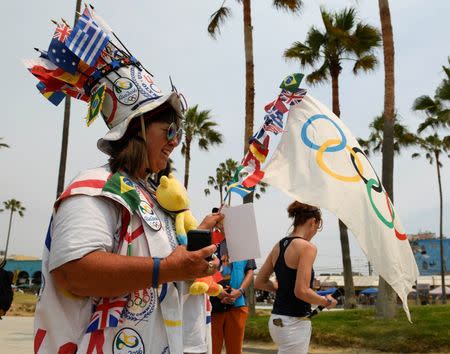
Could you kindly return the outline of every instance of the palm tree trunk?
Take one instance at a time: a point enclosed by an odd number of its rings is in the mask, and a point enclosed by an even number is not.
[[[347,226],[339,219],[339,225],[340,237],[342,256],[344,277],[345,299],[345,303],[344,307],[347,309],[356,307],[356,303],[354,287],[351,260]],[[339,88],[339,67],[331,67],[332,89],[332,102],[333,112],[336,116],[340,117]]]
[[[392,202],[394,201],[393,177],[394,165],[394,139],[395,107],[395,88],[394,65],[394,46],[389,4],[388,0],[379,0],[379,4],[380,20],[382,29],[384,60],[385,77],[384,108],[383,117],[384,121],[383,132],[382,157],[382,182]],[[390,285],[380,276],[379,279],[379,291],[376,306],[376,312],[377,316],[387,320],[393,318],[395,314],[397,295]]]
[[[12,223],[13,213],[14,213],[13,209],[11,209],[10,216],[8,231],[6,243],[4,255],[4,259],[6,262],[7,253],[9,244],[10,236],[11,227]]]
[[[66,95],[65,101],[64,118],[62,139],[59,169],[57,191],[57,199],[62,192],[63,192],[65,179],[65,174],[67,157],[68,143],[69,132],[70,120],[70,116],[71,104],[70,97]],[[76,5],[75,17],[74,22],[74,26],[78,18],[81,7],[81,0],[77,0]]]
[[[251,0],[243,0],[244,38],[246,69],[246,104],[245,123],[244,146],[244,156],[249,148],[249,140],[253,134],[254,106],[254,72],[253,49],[252,24],[251,13]],[[253,279],[248,288],[248,296],[247,298],[250,316],[256,315],[255,314],[254,284]],[[253,202],[253,193],[251,193],[244,198],[244,203],[249,203]]]
[[[251,9],[251,0],[243,0],[244,39],[246,70],[246,83],[245,124],[244,147],[244,156],[248,149],[248,144],[249,140],[253,134],[254,104],[254,71],[253,48],[252,26]]]
[[[440,246],[440,252],[441,272],[441,276],[442,298],[442,303],[446,305],[446,299],[445,276],[446,266],[444,256],[443,233],[443,204],[442,187],[441,182],[440,169],[439,152],[435,150],[435,154],[437,170],[439,190],[440,202],[440,222],[439,226]]]
[[[186,189],[187,190],[188,188],[189,172],[190,166],[190,150],[191,140],[187,138],[186,139],[185,160],[185,167],[184,182],[184,186]]]

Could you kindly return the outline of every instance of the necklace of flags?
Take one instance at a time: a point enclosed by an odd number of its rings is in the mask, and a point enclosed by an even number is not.
[[[293,106],[301,102],[307,91],[299,87],[304,75],[300,73],[294,73],[286,77],[280,85],[281,91],[277,98],[266,105],[264,109],[266,113],[264,117],[264,122],[257,132],[249,139],[249,149],[240,164],[237,168],[231,181],[228,182],[223,202],[224,204],[230,192],[233,192],[243,197],[253,192],[256,186],[264,177],[264,173],[261,169],[261,164],[263,164],[269,152],[270,133],[277,135],[283,131],[284,119],[285,114]]]
[[[72,29],[66,21],[58,22],[54,21],[56,28],[46,52],[37,48],[34,49],[40,53],[39,58],[24,60],[24,65],[39,81],[36,86],[40,93],[56,106],[60,104],[66,95],[90,103],[86,120],[88,127],[98,115],[101,110],[105,95],[105,89],[104,85],[96,86],[101,77],[110,81],[107,75],[113,71],[120,77],[117,71],[120,67],[133,65],[153,76],[127,49],[105,21],[94,12],[94,8],[86,5]]]

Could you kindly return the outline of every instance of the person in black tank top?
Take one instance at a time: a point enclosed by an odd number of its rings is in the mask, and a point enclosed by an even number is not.
[[[328,308],[336,306],[336,301],[331,296],[323,297],[315,293],[312,289],[314,274],[313,265],[317,252],[316,246],[309,242],[322,226],[321,210],[313,206],[295,201],[287,209],[289,217],[294,219],[292,233],[282,239],[275,245],[258,274],[255,281],[255,288],[263,290],[277,292],[271,316],[269,320],[269,329],[272,339],[278,346],[278,354],[296,354],[307,353],[311,335],[311,323],[307,317],[311,311],[311,304],[321,305]],[[271,280],[270,277],[275,271],[276,281]]]

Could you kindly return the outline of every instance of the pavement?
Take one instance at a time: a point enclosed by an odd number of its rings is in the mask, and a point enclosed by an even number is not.
[[[3,354],[20,354],[33,353],[33,325],[34,317],[25,317],[5,316],[0,322],[0,352]]]
[[[27,317],[5,316],[0,322],[0,354],[20,354],[33,353],[33,325],[34,317]],[[244,347],[243,354],[273,354],[277,353],[276,346],[272,343],[256,342],[244,341]],[[340,353],[353,354],[370,354],[379,353],[381,352],[361,349],[331,348],[311,345],[309,353],[320,354],[328,354],[332,353],[336,354]]]

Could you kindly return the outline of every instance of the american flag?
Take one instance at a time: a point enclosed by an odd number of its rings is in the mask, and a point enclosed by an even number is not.
[[[277,125],[278,127],[282,129],[283,127],[283,120],[284,114],[278,111],[273,111],[265,115],[264,121],[271,120],[273,124]]]
[[[102,51],[109,42],[109,37],[97,24],[92,18],[86,7],[83,13],[76,24],[66,42],[68,48],[82,60],[91,66],[94,66]]]
[[[290,105],[291,106],[295,105],[301,102],[307,92],[305,89],[300,89],[298,90],[294,93],[283,89],[280,95],[280,97],[285,103]]]
[[[127,296],[121,296],[123,297],[111,298],[101,298],[98,303],[95,307],[94,312],[91,317],[86,333],[89,333],[101,329],[108,327],[117,327],[123,310],[127,303]]]
[[[271,118],[267,118],[269,119],[266,119],[263,125],[262,129],[267,132],[271,132],[275,134],[278,134],[283,132],[283,129],[278,126],[279,125],[274,124],[273,120]]]

